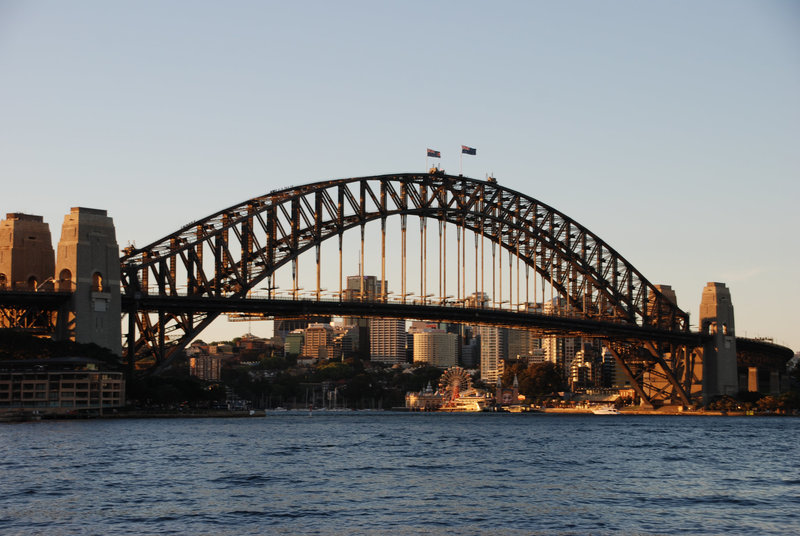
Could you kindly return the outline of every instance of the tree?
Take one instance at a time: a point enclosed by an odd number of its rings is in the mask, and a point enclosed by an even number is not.
[[[533,363],[528,367],[524,385],[525,389],[524,394],[529,397],[539,397],[546,396],[552,393],[564,390],[564,379],[559,368],[555,363],[546,362],[544,363]],[[520,387],[524,386],[521,382]]]
[[[765,396],[758,401],[757,404],[758,409],[762,411],[775,412],[778,408],[778,401],[775,397],[771,396]]]
[[[515,374],[519,384],[519,391],[529,399],[546,396],[564,389],[564,380],[557,365],[549,362],[541,363],[533,363],[527,366],[523,362],[517,361],[506,367],[502,379],[504,385],[512,385]]]

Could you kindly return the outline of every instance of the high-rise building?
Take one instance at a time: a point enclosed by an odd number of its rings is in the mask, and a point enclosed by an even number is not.
[[[284,337],[284,353],[286,356],[297,357],[302,353],[305,336],[305,331],[302,329],[296,329]]]
[[[447,368],[456,366],[457,362],[459,339],[458,334],[450,333],[440,329],[429,329],[424,331],[418,332],[413,334],[414,347],[413,360],[416,363],[425,363],[429,365],[441,368]]]
[[[348,301],[375,301],[380,297],[383,290],[380,279],[375,276],[367,275],[364,276],[355,275],[347,277],[346,286],[344,293],[343,300]],[[362,358],[369,358],[371,353],[370,330],[371,319],[356,317],[343,317],[344,324],[356,327],[358,335],[352,339],[357,345],[353,350]],[[384,281],[383,286],[388,294],[388,281]]]
[[[401,319],[383,318],[374,318],[369,321],[370,359],[373,361],[388,364],[397,364],[406,362],[406,342],[405,321]]]
[[[533,354],[534,350],[540,349],[542,346],[541,338],[535,333],[527,330],[508,329],[508,355],[509,359],[519,359],[526,360]]]
[[[378,277],[370,275],[361,276],[355,275],[353,276],[347,276],[346,286],[343,299],[347,301],[374,301],[381,297],[384,290]],[[385,291],[388,294],[388,281],[384,281]]]
[[[330,324],[315,323],[308,326],[305,332],[305,339],[302,352],[302,357],[317,359],[331,359],[336,357],[333,350],[333,343],[334,331]]]
[[[508,329],[494,326],[478,326],[477,331],[480,341],[480,368],[481,380],[494,384],[502,373],[503,367],[502,361],[507,358],[507,351]]]
[[[577,351],[570,365],[569,383],[573,391],[597,387],[601,387],[601,357],[592,344],[587,343],[582,345],[581,349]]]
[[[309,316],[307,317],[279,317],[275,318],[273,326],[274,335],[285,339],[288,334],[298,329],[305,330],[310,324],[317,323],[321,323],[325,324],[330,323],[331,319],[330,317],[320,316]]]

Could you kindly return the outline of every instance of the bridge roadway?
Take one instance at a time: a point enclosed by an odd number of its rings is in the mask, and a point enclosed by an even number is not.
[[[136,298],[123,294],[122,301],[123,311],[160,312],[173,314],[206,313],[257,313],[273,317],[324,316],[374,317],[424,320],[499,326],[520,329],[529,329],[548,334],[579,335],[617,339],[650,340],[694,347],[702,345],[703,337],[701,333],[666,330],[639,326],[630,323],[588,319],[572,316],[513,311],[500,309],[393,302],[322,300],[311,299],[210,297],[142,295]]]
[[[60,306],[69,302],[72,296],[72,292],[64,291],[55,291],[5,290],[0,291],[0,308],[10,308],[33,307],[45,310],[55,310]]]

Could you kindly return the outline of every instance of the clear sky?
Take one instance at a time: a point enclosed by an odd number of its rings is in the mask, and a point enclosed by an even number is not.
[[[50,1],[0,1],[0,212],[43,214],[57,242],[63,217],[72,206],[104,207],[115,220],[119,245],[149,243],[217,210],[280,187],[338,177],[424,170],[427,146],[442,151],[442,167],[457,174],[461,143],[478,148],[477,156],[464,158],[464,175],[481,178],[493,172],[500,183],[552,205],[597,233],[653,282],[673,285],[680,306],[696,320],[701,292],[707,281],[725,281],[732,291],[738,336],[767,336],[800,351],[800,239],[800,3],[795,1],[621,1],[511,2],[445,1],[364,2]],[[247,325],[236,324],[215,328],[237,336]]]

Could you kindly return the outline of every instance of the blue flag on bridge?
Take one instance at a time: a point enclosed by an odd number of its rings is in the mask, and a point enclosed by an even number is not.
[[[462,154],[475,155],[476,155],[476,148],[472,148],[464,145],[462,145]]]
[[[441,154],[440,151],[433,150],[429,148],[427,150],[427,155],[428,157],[441,158]]]

